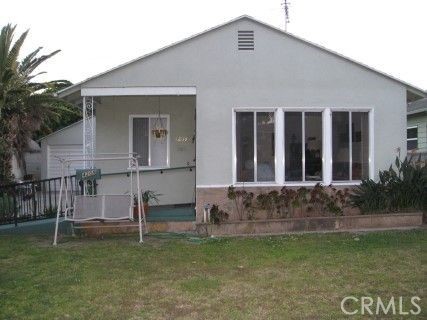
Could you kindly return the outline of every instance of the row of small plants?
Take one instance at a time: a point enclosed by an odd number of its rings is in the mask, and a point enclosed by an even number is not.
[[[331,185],[325,186],[318,184],[311,188],[302,187],[295,189],[284,187],[279,191],[274,190],[256,195],[243,189],[238,189],[229,185],[227,196],[232,203],[238,220],[255,220],[261,211],[264,211],[267,219],[298,217],[314,215],[321,216],[336,216],[343,215],[345,208],[358,208],[362,214],[382,213],[427,210],[427,166],[420,161],[414,163],[411,158],[402,161],[396,157],[394,169],[392,165],[388,170],[379,171],[379,180],[375,181],[371,179],[363,180],[360,185],[352,189],[338,189]],[[218,224],[229,219],[230,214],[214,205],[211,210],[211,222]]]
[[[274,190],[266,193],[261,192],[256,196],[251,192],[244,190],[238,190],[232,186],[228,186],[227,198],[232,201],[238,220],[253,220],[257,218],[257,214],[261,211],[265,212],[267,219],[286,218],[297,216],[308,215],[312,212],[321,215],[342,215],[345,207],[349,205],[349,189],[339,190],[331,186],[324,186],[317,184],[312,188],[301,187],[296,190],[284,187],[279,191]],[[211,208],[211,223],[220,223],[228,220],[230,215],[216,205]]]

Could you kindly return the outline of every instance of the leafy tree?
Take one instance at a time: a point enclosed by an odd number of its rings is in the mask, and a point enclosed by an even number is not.
[[[59,108],[56,112],[57,116],[48,118],[43,121],[39,130],[34,133],[33,139],[37,140],[47,135],[60,129],[70,125],[82,119],[82,113],[81,109],[75,107],[66,102],[60,100],[54,103]],[[56,88],[52,92],[56,92],[64,88],[70,86],[65,84]]]
[[[46,55],[39,55],[42,47],[36,49],[21,60],[19,58],[21,48],[28,34],[28,29],[14,43],[14,34],[16,27],[9,24],[1,28],[0,39],[0,184],[6,183],[13,179],[11,171],[11,158],[15,155],[21,167],[25,170],[24,153],[31,138],[44,124],[59,118],[61,112],[70,112],[71,106],[53,94],[59,88],[70,85],[67,80],[58,80],[46,82],[35,82],[33,78],[45,72],[34,73],[36,69],[44,62],[59,52],[58,50]]]

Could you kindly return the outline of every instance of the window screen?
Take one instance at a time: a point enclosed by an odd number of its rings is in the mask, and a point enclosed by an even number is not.
[[[322,181],[323,150],[322,127],[322,112],[285,112],[285,131],[284,135],[285,143],[285,181]]]
[[[148,166],[149,164],[149,118],[133,118],[133,152],[136,152],[139,156],[138,162],[140,166]]]
[[[140,117],[136,118],[133,118],[132,143],[132,152],[136,152],[139,157],[138,162],[140,166],[163,167],[168,166],[168,141],[167,137],[157,138],[153,136],[152,131],[158,121],[158,118],[150,117]],[[167,118],[162,116],[161,121],[161,126],[166,128],[168,127]]]
[[[275,180],[275,125],[274,112],[236,112],[236,176],[238,182],[270,182]]]
[[[407,150],[411,150],[419,148],[418,147],[418,127],[412,127],[407,129]]]
[[[332,177],[334,181],[361,180],[369,177],[369,112],[332,112]]]

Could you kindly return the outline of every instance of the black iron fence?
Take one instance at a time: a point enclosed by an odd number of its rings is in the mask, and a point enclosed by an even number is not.
[[[61,177],[55,178],[4,185],[0,185],[0,225],[13,223],[16,225],[20,222],[56,217],[58,205],[61,203],[61,214],[63,214],[65,209],[65,201],[59,201],[59,197]],[[75,176],[65,177],[65,181],[71,189],[70,197],[72,202],[72,197],[76,194],[83,194],[83,185],[82,181],[78,181]],[[158,172],[162,174],[167,171],[185,170],[194,171],[196,166],[188,166],[186,167],[178,167],[152,170],[141,173],[150,174],[154,172]],[[102,176],[117,175],[129,175],[128,171],[120,172],[106,173]],[[95,180],[95,194],[97,184]],[[89,185],[93,182],[88,181]]]
[[[59,202],[59,196],[61,177],[35,181],[31,181],[7,185],[0,186],[0,224],[5,224],[14,223],[16,226],[19,222],[55,217],[56,215]],[[76,181],[75,175],[65,179],[70,179],[70,183],[75,185]],[[65,208],[61,204],[61,213],[63,213]]]

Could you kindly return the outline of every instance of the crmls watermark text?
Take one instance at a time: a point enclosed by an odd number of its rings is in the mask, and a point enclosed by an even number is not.
[[[347,296],[342,299],[341,304],[341,309],[344,314],[349,315],[354,315],[358,314],[363,315],[418,315],[421,313],[421,308],[419,303],[421,299],[416,296],[410,298],[398,297],[383,298],[379,297],[374,298],[367,296],[358,297],[352,296]],[[406,310],[404,307],[405,302],[409,302],[410,306],[406,306]]]

